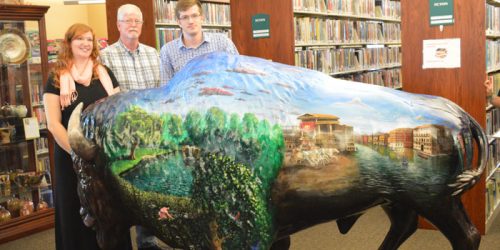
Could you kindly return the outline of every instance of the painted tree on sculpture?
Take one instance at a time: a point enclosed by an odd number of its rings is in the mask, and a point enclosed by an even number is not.
[[[118,148],[129,150],[128,158],[132,160],[135,159],[135,151],[138,146],[149,147],[157,146],[161,136],[159,132],[162,125],[162,120],[157,115],[149,113],[137,106],[131,106],[128,110],[123,112],[118,115],[113,127],[115,138],[115,142],[119,145]]]

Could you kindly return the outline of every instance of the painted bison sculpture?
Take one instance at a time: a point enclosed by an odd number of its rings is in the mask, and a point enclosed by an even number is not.
[[[475,120],[454,103],[441,97],[412,94],[389,88],[336,79],[318,72],[251,57],[212,53],[194,59],[165,86],[152,89],[124,92],[74,112],[68,129],[79,186],[81,214],[85,224],[96,229],[99,245],[104,249],[112,249],[123,239],[131,225],[143,225],[152,230],[156,236],[171,246],[186,249],[269,249],[273,243],[295,232],[320,223],[336,220],[340,231],[346,234],[364,210],[381,204],[390,219],[391,227],[379,249],[396,249],[417,229],[417,216],[421,215],[435,225],[449,240],[454,249],[479,249],[480,235],[469,219],[459,197],[479,179],[487,160],[487,141],[483,131]]]

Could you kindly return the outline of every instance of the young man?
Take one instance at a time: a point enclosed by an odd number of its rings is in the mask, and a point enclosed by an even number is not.
[[[139,42],[139,38],[141,34],[143,21],[143,16],[141,11],[136,5],[130,4],[126,4],[119,7],[117,13],[117,25],[120,35],[119,40],[102,51],[100,58],[102,63],[110,68],[114,73],[119,83],[122,90],[151,88],[160,86],[160,61],[158,52],[155,48],[145,45]],[[139,250],[152,250],[161,249],[158,245],[156,238],[145,228],[136,225],[137,238],[136,236],[137,245]]]
[[[119,40],[102,51],[100,56],[102,63],[109,67],[115,74],[122,90],[151,88],[160,86],[160,65],[159,54],[155,48],[145,45],[139,42],[139,37],[142,31],[143,17],[141,10],[135,5],[131,4],[126,4],[119,7],[117,15],[117,25],[120,35]]]
[[[166,44],[162,47],[160,52],[161,64],[161,74],[162,82],[166,83],[181,69],[193,58],[200,55],[216,51],[223,51],[234,54],[239,54],[233,42],[223,34],[203,32],[202,25],[204,18],[201,3],[197,0],[179,0],[175,8],[177,22],[183,32],[180,37]]]

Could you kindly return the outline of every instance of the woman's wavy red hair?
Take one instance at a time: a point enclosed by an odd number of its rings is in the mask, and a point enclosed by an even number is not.
[[[69,27],[65,34],[64,40],[61,45],[61,49],[58,55],[57,61],[53,70],[55,77],[55,86],[59,88],[60,76],[66,72],[69,72],[73,64],[73,60],[74,56],[72,52],[71,46],[71,42],[78,37],[88,32],[92,32],[93,42],[93,48],[90,57],[94,64],[93,69],[93,79],[98,78],[98,67],[100,63],[98,59],[99,55],[99,48],[95,36],[95,34],[91,27],[85,24],[76,23]]]

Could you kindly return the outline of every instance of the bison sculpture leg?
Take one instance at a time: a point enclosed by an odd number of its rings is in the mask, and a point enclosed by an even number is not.
[[[382,206],[385,212],[388,216],[390,220],[391,224],[389,231],[379,249],[387,250],[398,249],[401,244],[407,239],[416,231],[418,222],[418,218],[417,213],[413,210],[406,207],[398,203],[393,203],[391,204]]]
[[[419,209],[419,214],[425,218],[438,228],[447,238],[451,243],[454,250],[475,250],[479,249],[480,239],[480,235],[477,229],[471,222],[467,214],[459,197],[450,197],[438,202],[432,206],[426,206],[425,208]]]

